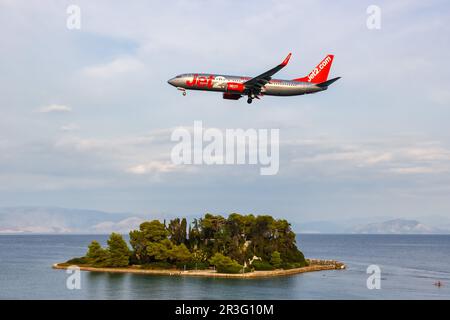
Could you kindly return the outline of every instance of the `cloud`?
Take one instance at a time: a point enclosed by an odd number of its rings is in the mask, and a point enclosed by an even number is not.
[[[367,215],[366,210],[389,210],[389,197],[393,198],[391,207],[407,213],[421,206],[439,210],[438,203],[400,201],[392,189],[437,196],[437,189],[448,189],[450,176],[448,170],[450,141],[446,121],[449,117],[447,84],[450,80],[448,68],[441,67],[448,51],[449,11],[445,1],[426,6],[420,1],[396,3],[380,1],[383,12],[382,30],[372,32],[366,28],[366,5],[355,5],[349,2],[339,5],[307,0],[300,6],[295,1],[247,3],[237,12],[233,2],[218,2],[206,7],[202,1],[180,1],[169,7],[163,3],[140,1],[132,4],[81,0],[82,30],[69,32],[62,21],[67,4],[49,6],[23,1],[9,1],[0,12],[0,18],[7,27],[0,30],[2,41],[1,60],[9,62],[0,75],[0,84],[10,95],[0,97],[0,179],[3,183],[0,203],[54,203],[87,206],[174,212],[177,207],[172,195],[183,197],[182,210],[260,208],[294,216],[310,211],[340,212]],[[193,166],[174,168],[170,161],[170,131],[159,135],[154,128],[173,128],[202,119],[205,126],[216,128],[280,128],[280,174],[261,180],[256,169],[248,166],[198,166],[194,175],[184,173]],[[265,97],[258,102],[257,108],[249,108],[240,102],[222,100],[220,94],[193,92],[183,99],[165,80],[182,72],[209,72],[256,75],[275,65],[289,50],[295,54],[290,66],[276,76],[289,79],[308,73],[328,51],[336,55],[331,75],[344,77],[326,93],[284,99]],[[56,117],[35,117],[29,110],[47,101],[76,106],[76,115],[69,121]],[[252,30],[266,30],[255,34],[251,43],[244,37],[235,37],[235,32],[217,21],[225,21]],[[353,201],[356,196],[371,198],[379,185],[377,204]],[[420,135],[397,140],[393,136],[407,132]],[[443,195],[441,208],[450,209],[449,196]],[[43,113],[71,111],[41,108]],[[289,145],[286,141],[299,138],[304,140]],[[319,37],[310,37],[312,25]],[[162,181],[154,187],[155,176]],[[425,81],[405,81],[419,77]],[[224,39],[234,39],[225,46]],[[420,172],[420,179],[413,175]]]
[[[64,131],[75,131],[79,129],[79,126],[77,124],[73,123],[68,123],[70,124],[66,124],[60,127],[61,130]]]
[[[420,140],[411,139],[411,136],[400,139],[369,141],[349,144],[344,141],[329,140],[325,139],[292,141],[288,143],[290,162],[295,165],[300,165],[304,168],[323,170],[325,173],[346,171],[346,176],[350,173],[357,175],[361,173],[358,169],[364,168],[369,172],[403,174],[436,174],[450,171],[450,149],[446,148],[442,143],[434,141]]]
[[[132,72],[136,71],[143,67],[143,63],[134,57],[119,57],[108,63],[86,67],[82,71],[83,74],[89,77],[96,78],[109,78],[114,76]]]
[[[182,167],[174,164],[170,162],[154,161],[149,162],[144,164],[141,164],[127,168],[127,172],[134,174],[140,175],[152,173],[162,173],[173,172],[180,169],[178,168]]]
[[[391,172],[401,174],[422,174],[439,173],[443,172],[443,169],[436,168],[430,167],[405,167],[403,168],[393,168],[388,170]]]
[[[91,173],[96,171],[101,176],[107,172],[110,177],[115,178],[122,177],[124,173],[128,176],[141,176],[146,175],[155,176],[159,182],[162,178],[161,174],[174,172],[189,171],[190,169],[183,166],[175,165],[171,163],[170,153],[174,143],[170,141],[170,136],[172,129],[157,129],[145,134],[130,135],[105,138],[95,138],[83,137],[75,135],[65,135],[57,139],[51,147],[56,154],[61,154],[72,159],[79,159],[79,164],[83,163]],[[120,183],[124,184],[125,180]]]
[[[56,104],[50,104],[52,105],[45,106],[38,109],[37,112],[42,113],[64,113],[71,112],[72,110],[72,108],[68,106],[64,105]]]

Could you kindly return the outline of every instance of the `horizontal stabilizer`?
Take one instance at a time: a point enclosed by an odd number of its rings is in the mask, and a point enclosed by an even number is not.
[[[315,85],[317,86],[323,88],[327,87],[333,83],[341,78],[342,77],[337,77],[332,79],[331,79],[327,81],[317,84]]]

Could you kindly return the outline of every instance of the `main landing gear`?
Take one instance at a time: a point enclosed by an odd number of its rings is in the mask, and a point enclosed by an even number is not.
[[[257,98],[260,99],[253,93],[249,93],[248,96],[247,103],[250,104],[251,104],[253,99]]]

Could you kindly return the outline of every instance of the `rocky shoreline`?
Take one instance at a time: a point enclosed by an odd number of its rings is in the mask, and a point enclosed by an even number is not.
[[[142,274],[151,275],[183,276],[207,277],[234,278],[263,278],[279,276],[284,276],[302,273],[329,270],[341,270],[346,268],[345,264],[334,260],[307,259],[309,265],[304,267],[291,269],[280,269],[268,271],[255,271],[246,273],[234,274],[218,273],[214,270],[209,269],[205,270],[189,270],[185,271],[181,270],[174,270],[160,269],[156,270],[150,269],[143,269],[138,266],[133,266],[125,268],[101,268],[86,266],[78,266],[80,270],[84,271],[95,272],[124,273]],[[51,266],[55,269],[67,269],[72,266],[66,263],[58,263]]]

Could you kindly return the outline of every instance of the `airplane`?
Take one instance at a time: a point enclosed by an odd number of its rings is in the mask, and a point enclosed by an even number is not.
[[[197,90],[223,92],[223,99],[237,100],[244,96],[247,96],[247,103],[252,103],[253,99],[260,99],[260,97],[265,95],[272,96],[293,96],[314,93],[327,90],[329,86],[340,78],[339,76],[328,81],[328,75],[335,55],[328,54],[307,76],[290,80],[272,79],[272,76],[287,65],[291,56],[290,52],[282,63],[271,69],[255,77],[236,76],[199,73],[193,73],[181,74],[169,80],[168,83],[182,92],[183,96],[186,96],[186,90]]]

